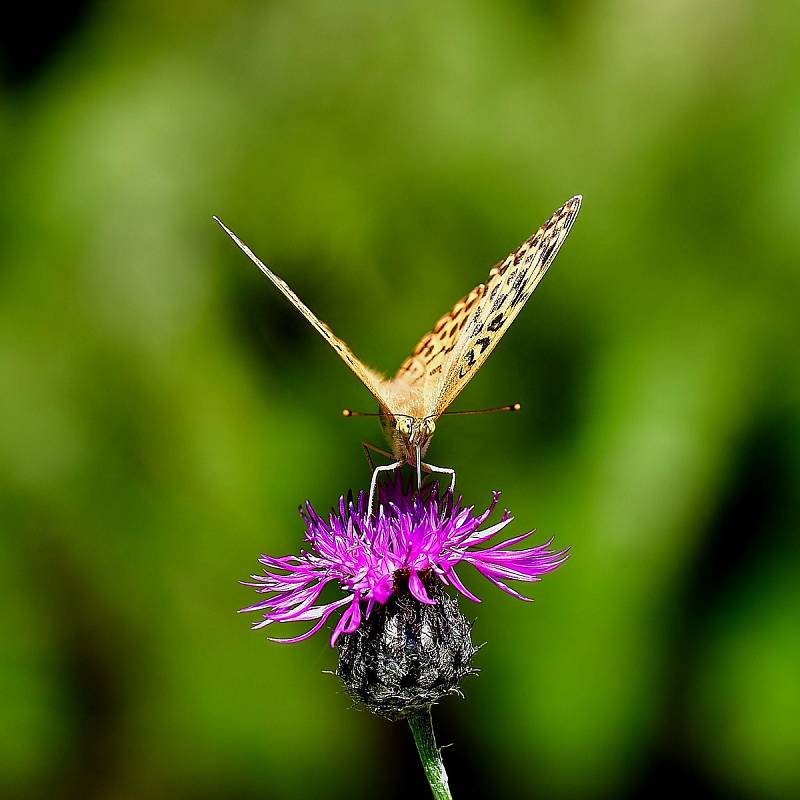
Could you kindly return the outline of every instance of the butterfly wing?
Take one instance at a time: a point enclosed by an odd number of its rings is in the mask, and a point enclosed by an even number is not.
[[[426,386],[437,386],[437,392],[444,374],[444,369],[464,327],[484,295],[487,288],[485,284],[481,284],[459,300],[452,309],[438,320],[431,331],[422,338],[410,356],[403,362],[394,380],[413,389],[419,390]]]
[[[546,272],[567,236],[580,208],[582,197],[578,195],[559,208],[539,230],[503,261],[492,269],[487,280],[459,301],[450,312],[442,317],[430,332],[423,337],[412,354],[401,367],[394,381],[423,390],[425,415],[439,416],[454,400],[481,366],[520,311]]]
[[[238,238],[218,217],[213,218],[238,246],[298,310],[330,345],[372,394],[384,410],[389,411],[385,391],[386,382],[382,376],[362,363],[353,353],[345,342],[340,339],[303,303],[289,286],[260,260],[245,243]]]

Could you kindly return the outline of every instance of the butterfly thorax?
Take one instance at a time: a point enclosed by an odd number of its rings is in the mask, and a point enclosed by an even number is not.
[[[391,447],[394,457],[413,466],[417,464],[417,448],[424,457],[435,430],[435,424],[432,417],[418,418],[407,415],[390,416],[382,412],[380,418],[382,427],[387,440]]]

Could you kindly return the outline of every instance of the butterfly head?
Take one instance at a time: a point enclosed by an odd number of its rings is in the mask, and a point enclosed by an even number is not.
[[[432,416],[420,418],[409,415],[398,414],[384,421],[384,428],[395,456],[412,464],[416,463],[418,449],[424,455],[435,431],[435,421]]]
[[[395,418],[394,425],[400,436],[407,440],[413,446],[421,445],[431,438],[435,430],[435,422],[433,417],[427,417],[420,419],[409,416],[402,415]]]

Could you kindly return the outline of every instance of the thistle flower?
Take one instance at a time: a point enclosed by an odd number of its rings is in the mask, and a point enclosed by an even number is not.
[[[471,639],[472,625],[460,610],[457,600],[445,590],[448,585],[476,603],[481,600],[466,588],[456,570],[466,563],[510,596],[529,600],[506,582],[510,581],[534,582],[563,563],[569,550],[551,550],[552,540],[528,549],[511,549],[531,536],[531,532],[489,544],[514,519],[506,509],[498,522],[481,529],[499,502],[500,492],[494,492],[489,508],[479,514],[448,492],[440,497],[438,483],[429,484],[417,491],[399,475],[378,488],[378,512],[368,514],[366,492],[343,497],[325,520],[308,501],[299,511],[306,527],[306,546],[299,555],[259,557],[264,571],[243,583],[266,597],[240,611],[262,611],[262,619],[251,626],[256,630],[284,621],[313,623],[306,631],[294,637],[272,639],[284,643],[301,641],[314,635],[342,608],[330,638],[331,646],[339,645],[339,664],[336,671],[353,699],[368,710],[392,720],[407,718],[435,799],[451,800],[446,773],[432,728],[431,706],[447,694],[459,693],[460,680],[475,671],[470,664],[477,650]],[[331,584],[337,584],[344,595],[325,603],[321,594]]]
[[[263,574],[251,575],[252,581],[242,582],[268,597],[240,610],[244,612],[263,611],[263,619],[253,624],[253,630],[284,622],[312,622],[311,628],[294,637],[272,639],[286,644],[310,638],[340,609],[344,609],[334,627],[329,641],[333,647],[342,635],[355,633],[375,612],[376,608],[407,592],[424,607],[439,604],[443,595],[432,587],[449,585],[474,602],[481,602],[463,583],[455,569],[467,564],[506,593],[523,600],[529,599],[508,585],[507,581],[536,582],[540,576],[557,568],[568,556],[568,550],[551,550],[552,539],[540,546],[519,550],[509,549],[532,535],[532,531],[492,545],[487,544],[514,519],[506,509],[499,521],[480,530],[499,502],[500,493],[495,491],[489,507],[480,514],[447,493],[440,497],[436,482],[416,491],[399,476],[379,487],[377,514],[368,516],[366,492],[340,498],[338,507],[324,520],[308,501],[299,511],[306,526],[306,547],[299,554],[277,558],[262,554]],[[327,603],[320,600],[324,588],[336,582],[345,595]]]

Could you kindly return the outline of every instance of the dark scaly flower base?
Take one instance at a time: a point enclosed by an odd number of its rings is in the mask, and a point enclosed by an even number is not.
[[[379,605],[355,633],[343,635],[339,641],[339,663],[336,674],[342,679],[350,696],[363,708],[391,720],[403,719],[451,694],[460,694],[459,685],[464,676],[477,673],[470,664],[477,649],[471,639],[472,625],[460,611],[457,601],[447,593],[439,580],[430,578],[424,582],[430,598],[436,601],[435,605],[420,603],[409,591],[407,582],[396,590],[384,605]]]

